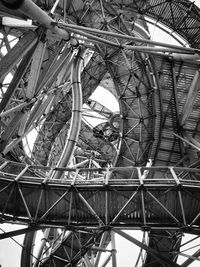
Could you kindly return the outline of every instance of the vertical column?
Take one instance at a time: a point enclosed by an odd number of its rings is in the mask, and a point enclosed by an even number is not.
[[[111,234],[111,247],[112,253],[111,251],[112,255],[112,267],[117,267],[117,263],[116,252],[117,254],[115,239],[115,234],[112,230],[110,234]]]

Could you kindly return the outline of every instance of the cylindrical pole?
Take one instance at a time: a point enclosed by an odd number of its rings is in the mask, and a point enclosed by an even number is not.
[[[70,128],[67,140],[61,156],[60,159],[57,164],[57,167],[65,167],[69,163],[73,153],[79,134],[81,125],[82,111],[82,91],[80,77],[81,69],[84,55],[85,51],[83,51],[78,57],[72,68],[72,76],[71,80],[72,86],[72,96],[73,102],[72,111],[72,115]],[[55,171],[57,172],[53,172],[52,179],[58,179],[61,177],[62,173],[61,171]]]
[[[199,50],[194,48],[185,47],[177,46],[179,45],[169,44],[165,43],[147,39],[143,38],[139,38],[134,36],[121,34],[119,33],[101,30],[93,28],[81,26],[80,25],[68,24],[61,22],[63,23],[58,23],[59,26],[64,29],[67,29],[73,32],[79,33],[80,35],[88,37],[88,38],[91,37],[91,38],[97,35],[97,34],[100,35],[118,38],[124,39],[131,40],[135,42],[145,43],[145,44],[167,48],[179,51],[183,53],[190,53],[194,54],[198,52],[199,52]]]
[[[69,40],[70,38],[70,33],[65,30],[59,28],[55,25],[55,21],[44,11],[38,6],[33,2],[30,0],[14,0],[16,1],[10,0],[2,0],[2,2],[7,8],[14,9],[19,9],[22,13],[36,21],[48,29],[53,30],[51,31],[58,35],[63,39],[65,40]]]
[[[48,238],[50,232],[50,228],[46,228],[43,234],[43,236],[40,243],[38,251],[36,257],[37,259],[34,263],[33,267],[37,267],[39,263],[39,261],[42,255],[43,250]]]
[[[115,238],[115,234],[112,230],[111,232],[111,243],[112,257],[112,267],[117,267],[117,263],[116,254],[117,253],[116,248]]]

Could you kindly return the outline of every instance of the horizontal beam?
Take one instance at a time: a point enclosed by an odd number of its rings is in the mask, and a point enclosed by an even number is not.
[[[2,232],[0,235],[0,240],[16,236],[21,235],[34,231],[40,230],[46,228],[43,226],[44,227],[40,226],[31,226],[33,227],[28,227],[21,229],[11,231],[7,232],[5,232],[4,233],[3,229],[0,228],[0,230],[3,231],[3,234]]]
[[[127,188],[131,186],[136,186],[141,185],[141,178],[139,174],[144,171],[148,171],[147,176],[142,181],[144,185],[149,186],[153,185],[165,187],[166,185],[169,187],[179,184],[183,185],[191,186],[191,187],[200,185],[200,181],[196,180],[191,180],[189,184],[186,179],[181,179],[182,172],[190,174],[199,175],[200,173],[200,168],[180,167],[155,166],[147,167],[131,167],[133,166],[125,167],[94,168],[80,168],[58,167],[53,168],[40,165],[31,165],[27,167],[31,171],[37,170],[46,171],[50,171],[67,172],[67,179],[61,183],[55,179],[51,179],[40,177],[28,177],[28,180],[25,175],[20,178],[20,182],[25,184],[31,181],[32,185],[47,183],[52,186],[67,187],[74,185],[80,188],[89,188],[100,187],[104,186],[108,184],[114,186]],[[0,179],[6,180],[8,183],[13,181],[17,175],[17,173],[7,173],[2,170],[2,177],[0,173]],[[9,161],[7,161],[7,166],[8,164],[13,171],[16,167],[25,168],[28,166],[26,164]],[[98,180],[95,179],[95,176],[89,180],[85,179],[90,173],[90,178],[94,172],[95,175],[98,171]],[[74,176],[75,172],[84,178],[81,180],[74,180]],[[121,174],[123,172],[125,173],[127,178],[121,178]],[[6,159],[1,158],[3,163]],[[8,174],[5,179],[4,174]],[[179,137],[176,133],[174,135]],[[107,175],[109,172],[109,176]],[[132,175],[134,172],[134,176]]]

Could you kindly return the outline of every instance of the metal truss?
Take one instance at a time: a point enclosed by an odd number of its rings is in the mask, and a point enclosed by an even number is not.
[[[61,183],[58,179],[41,178],[31,175],[32,170],[45,169],[49,169],[48,167],[30,166],[12,162],[4,162],[1,167],[1,198],[5,200],[2,203],[2,220],[12,218],[9,215],[13,209],[15,212],[14,217],[19,221],[41,225],[68,225],[74,227],[82,227],[89,226],[94,227],[119,226],[124,223],[128,226],[145,228],[160,227],[164,229],[170,227],[177,229],[184,227],[198,232],[198,222],[199,218],[198,205],[198,194],[199,182],[196,178],[199,172],[199,169],[172,167],[120,167],[92,169],[82,168],[77,169],[63,168],[56,168],[55,171],[61,171],[65,174]],[[16,171],[18,169],[19,173],[12,174],[5,171],[12,168]],[[127,173],[128,178],[120,178],[122,172]],[[116,207],[112,207],[111,203],[115,200],[113,199],[117,199],[117,203]],[[193,206],[193,202],[196,209],[189,210],[187,205]],[[19,200],[17,202],[13,201],[13,197]]]
[[[65,172],[67,177],[61,183],[56,180],[41,179],[35,177],[31,177],[29,170],[40,168],[39,166],[25,166],[10,162],[4,162],[1,167],[1,184],[5,184],[1,189],[0,198],[4,199],[4,207],[1,216],[2,222],[13,220],[8,214],[15,210],[14,217],[16,221],[26,223],[31,227],[11,233],[2,234],[2,238],[24,233],[46,227],[61,228],[68,232],[66,239],[62,231],[62,235],[53,241],[56,248],[53,249],[53,253],[60,253],[63,248],[63,244],[72,246],[75,254],[70,258],[71,261],[80,260],[80,256],[93,245],[94,238],[98,239],[103,232],[112,230],[121,235],[127,237],[120,229],[141,229],[146,232],[162,231],[173,231],[175,235],[180,235],[186,232],[192,233],[198,235],[199,231],[198,223],[200,215],[198,211],[198,199],[199,181],[194,179],[199,172],[199,169],[164,167],[138,168],[140,167],[120,168],[98,169],[99,174],[97,174],[97,169],[93,170],[89,169],[76,169],[62,168],[58,170]],[[84,241],[77,237],[77,241],[81,242],[80,249],[82,254],[77,255],[75,248],[77,246],[75,241],[72,242],[72,233],[82,233]],[[21,170],[14,180],[11,175],[6,173],[3,168],[11,169],[13,165]],[[164,260],[149,248],[133,239],[133,243],[137,243],[144,249],[155,257]],[[122,172],[129,172],[130,179],[118,179],[118,175]],[[197,208],[192,210],[187,208],[188,204]],[[113,205],[117,199],[117,205]],[[174,263],[172,266],[179,266]],[[58,240],[62,237],[62,241]],[[58,246],[59,242],[62,246]],[[17,202],[12,200],[17,199]],[[132,237],[127,238],[132,240]]]
[[[135,267],[144,266],[188,266],[199,259],[199,250],[188,254],[182,243],[184,232],[199,236],[200,215],[199,196],[199,109],[199,30],[199,9],[189,0],[173,1],[106,1],[102,0],[88,1],[33,1],[28,0],[16,2],[13,8],[8,0],[0,2],[1,27],[0,62],[1,99],[0,106],[0,151],[1,155],[0,178],[0,218],[2,223],[11,222],[21,223],[28,226],[23,229],[0,234],[1,239],[21,234],[26,234],[22,252],[22,266],[75,266],[88,267],[106,266],[110,260],[113,267],[117,267],[115,236],[121,236],[140,248],[139,255],[135,263]],[[99,85],[104,86],[119,102],[119,112],[115,114],[101,103],[96,102],[90,97]],[[182,46],[150,40],[149,23],[171,36]],[[96,117],[103,117],[104,122],[94,127],[87,122],[87,115]],[[144,234],[141,242],[123,230],[141,230]],[[38,132],[32,149],[28,148],[29,144],[27,136],[33,131]],[[43,236],[36,255],[33,248],[35,241],[41,234]],[[181,255],[187,258],[183,263],[178,263],[177,258]],[[107,258],[100,262],[101,254],[108,253]],[[193,239],[185,243],[193,248]],[[82,101],[88,107],[82,109]],[[32,24],[25,20],[32,19]],[[80,54],[83,49],[87,54]]]

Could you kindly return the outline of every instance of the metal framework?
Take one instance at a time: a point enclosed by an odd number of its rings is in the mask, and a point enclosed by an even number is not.
[[[139,248],[138,255],[133,263],[135,267],[192,266],[199,261],[200,251],[196,242],[200,235],[200,162],[199,158],[200,144],[199,118],[200,114],[199,72],[200,60],[200,9],[190,0],[168,1],[158,0],[108,1],[104,0],[82,1],[75,0],[61,1],[1,0],[0,5],[1,26],[0,31],[0,136],[0,223],[14,222],[25,225],[22,229],[0,234],[0,239],[25,234],[21,258],[21,266],[55,267],[74,266],[80,267],[117,266],[117,251],[116,236],[121,236]],[[152,27],[159,30],[159,34],[172,38],[172,42],[151,39]],[[118,104],[118,111],[104,103],[109,94]],[[128,230],[136,231],[140,230],[143,234],[142,240],[136,239]],[[96,91],[103,91],[102,86],[108,92],[97,100],[93,98]],[[194,235],[189,241],[184,241],[184,234]],[[42,236],[41,242],[37,242],[38,236]],[[102,253],[107,255],[102,261]],[[179,260],[180,256],[184,257],[183,262]],[[193,248],[197,248],[192,252],[187,251]],[[35,253],[34,246],[39,249]]]

